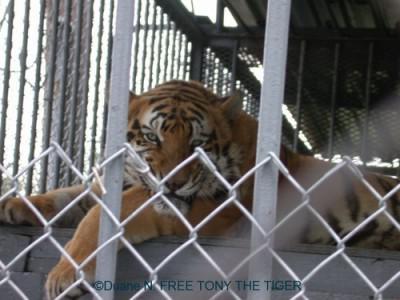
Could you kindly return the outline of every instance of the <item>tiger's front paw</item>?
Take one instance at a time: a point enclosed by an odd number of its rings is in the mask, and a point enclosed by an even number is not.
[[[64,291],[68,290],[65,295],[71,298],[75,298],[83,295],[86,291],[82,284],[76,284],[79,278],[75,269],[66,259],[62,258],[59,263],[55,266],[49,274],[46,283],[45,287],[47,298],[48,300],[52,300],[56,298],[61,295]],[[93,268],[85,268],[85,280],[90,284],[92,283],[94,274]]]
[[[35,214],[31,208],[22,199],[13,197],[13,198],[4,199],[4,200],[0,202],[0,221],[7,224],[20,225],[30,225],[37,226],[42,225],[37,214]],[[48,199],[43,196],[34,196],[26,199],[29,201],[37,208],[38,212],[46,218],[46,215],[51,208],[47,205]]]

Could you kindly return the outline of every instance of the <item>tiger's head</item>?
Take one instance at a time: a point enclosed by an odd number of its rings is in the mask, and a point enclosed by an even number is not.
[[[127,136],[127,140],[141,157],[146,161],[155,177],[160,180],[168,174],[180,163],[190,156],[194,151],[196,147],[201,147],[207,154],[218,170],[228,182],[233,183],[240,177],[239,163],[241,159],[241,155],[238,145],[232,143],[231,123],[235,121],[235,117],[241,110],[241,103],[239,98],[235,96],[225,98],[221,98],[210,92],[199,83],[192,81],[171,81],[160,85],[141,95],[131,95]],[[165,183],[164,188],[167,197],[185,214],[188,209],[194,197],[207,197],[221,200],[226,194],[226,190],[218,179],[197,159],[181,169]],[[148,177],[138,175],[128,157],[125,169],[125,184],[135,184],[140,183],[149,186]],[[159,201],[155,206],[156,210],[163,213],[170,212],[163,201]]]

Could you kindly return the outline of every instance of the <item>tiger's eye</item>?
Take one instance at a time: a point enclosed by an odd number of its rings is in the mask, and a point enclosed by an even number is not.
[[[147,140],[152,143],[158,143],[159,141],[158,136],[156,134],[152,133],[146,133],[144,136],[146,139]]]

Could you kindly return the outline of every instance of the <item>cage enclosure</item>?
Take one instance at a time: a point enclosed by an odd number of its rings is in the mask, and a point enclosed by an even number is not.
[[[21,197],[82,183],[87,184],[107,166],[109,157],[105,151],[109,112],[112,50],[115,43],[118,1],[92,0],[63,0],[19,1],[10,0],[0,3],[0,93],[2,101],[0,107],[0,207],[10,195],[17,193]],[[397,138],[400,127],[400,59],[400,4],[395,0],[293,0],[279,9],[290,9],[289,31],[287,52],[284,76],[284,101],[281,107],[282,127],[281,142],[290,150],[336,164],[349,163],[355,167],[392,176],[400,175],[400,142]],[[340,244],[335,246],[301,244],[271,251],[273,264],[271,282],[276,288],[267,288],[258,293],[256,282],[248,273],[252,226],[256,220],[255,216],[237,225],[232,232],[223,237],[162,237],[134,246],[136,250],[124,249],[119,253],[115,283],[121,284],[111,287],[116,299],[130,299],[133,295],[140,299],[184,299],[190,298],[253,299],[323,299],[395,299],[400,297],[400,253],[396,251],[359,249]],[[269,9],[277,9],[264,0],[214,0],[208,1],[170,0],[135,0],[129,85],[131,92],[139,94],[171,79],[198,80],[219,96],[241,95],[243,110],[262,120],[260,106],[263,77],[263,56],[268,46],[264,41]],[[43,299],[45,277],[60,257],[60,249],[72,236],[75,229],[0,225],[0,293],[4,299]],[[301,282],[301,290],[279,288],[279,284],[286,282]],[[159,284],[154,290],[145,290],[144,282]],[[234,290],[225,285],[230,282],[237,285]],[[400,230],[400,225],[394,221],[393,230]],[[188,289],[188,281],[196,286]],[[91,291],[84,299],[93,297]]]

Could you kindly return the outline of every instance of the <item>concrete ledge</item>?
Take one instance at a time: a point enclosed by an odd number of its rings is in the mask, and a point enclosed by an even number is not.
[[[195,247],[190,245],[175,256],[159,270],[157,279],[174,282],[192,282],[192,291],[188,290],[177,291],[172,287],[163,289],[174,299],[206,299],[215,294],[215,289],[207,290],[204,285],[200,291],[200,281],[221,281],[218,273]],[[342,257],[338,256],[331,261],[305,284],[306,294],[309,299],[343,300],[352,299],[365,299],[374,294],[370,288]],[[59,256],[58,251],[48,240],[44,240],[14,264],[11,269],[11,277],[30,299],[42,299],[45,276],[58,260]],[[400,271],[400,252],[369,250],[349,248],[345,252],[372,283],[379,287]],[[199,242],[207,253],[216,261],[223,271],[227,273],[246,257],[248,250],[246,240],[217,238],[200,238]],[[321,246],[300,245],[277,252],[281,257],[301,279],[336,250],[334,247]],[[142,284],[149,279],[149,273],[132,253],[125,249],[120,252],[118,260],[118,269],[116,283],[120,285],[115,299],[129,299],[135,292],[133,284]],[[0,259],[6,263],[10,262],[17,254],[43,234],[43,229],[39,228],[16,226],[0,226]],[[139,253],[153,269],[187,240],[176,237],[168,237],[153,240],[135,246]],[[263,284],[263,280],[291,280],[290,276],[283,267],[275,263],[274,278],[253,278]],[[383,299],[400,299],[400,278],[384,291]],[[246,264],[232,279],[232,286],[241,298],[245,298],[249,289],[239,291],[235,285],[235,280],[247,280]],[[74,232],[70,229],[54,229],[54,236],[63,246]],[[19,299],[8,283],[0,286],[0,299]],[[287,299],[294,295],[294,291],[273,291],[273,299]],[[158,291],[149,290],[139,299],[158,299],[162,298]],[[231,295],[225,292],[220,299],[233,299]],[[123,284],[131,284],[130,288],[123,290]],[[81,299],[92,299],[91,295],[86,295]]]

